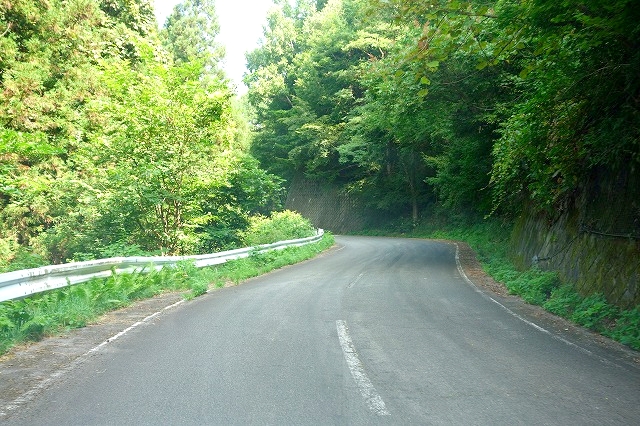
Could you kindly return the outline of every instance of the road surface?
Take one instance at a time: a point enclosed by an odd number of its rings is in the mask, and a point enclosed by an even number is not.
[[[164,312],[93,351],[1,421],[8,425],[138,425],[181,424],[266,425],[366,425],[370,424],[469,425],[640,425],[640,367],[622,359],[616,350],[609,351],[547,330],[543,319],[527,317],[522,304],[488,295],[467,281],[456,265],[456,245],[426,240],[361,237],[337,237],[337,247],[315,259],[264,276],[235,287],[218,290]]]

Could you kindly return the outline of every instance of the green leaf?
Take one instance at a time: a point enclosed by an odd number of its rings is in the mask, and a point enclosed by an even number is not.
[[[533,69],[533,67],[529,66],[528,66],[521,70],[520,74],[519,72],[519,77],[523,79],[527,78],[527,77],[531,72]]]

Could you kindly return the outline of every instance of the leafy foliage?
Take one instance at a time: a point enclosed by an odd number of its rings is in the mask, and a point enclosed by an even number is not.
[[[595,166],[616,170],[622,167],[635,167],[638,161],[639,119],[637,103],[631,100],[640,93],[635,70],[640,65],[638,51],[638,10],[628,1],[606,2],[590,1],[585,3],[571,2],[556,3],[534,2],[527,8],[522,5],[509,5],[509,12],[515,14],[515,19],[505,29],[521,26],[516,42],[524,47],[515,56],[522,70],[517,77],[522,100],[513,102],[513,111],[501,124],[500,136],[494,148],[495,163],[492,176],[497,202],[513,200],[515,184],[543,208],[551,208],[578,188]]]
[[[605,332],[605,334],[614,339],[637,350],[640,350],[640,308],[637,307],[633,309],[621,312],[619,316],[616,320],[615,325],[613,329]]]
[[[571,316],[581,302],[581,298],[571,286],[565,285],[553,290],[548,300],[542,305],[545,309],[557,315],[567,318]]]
[[[539,271],[534,268],[523,273],[511,280],[506,280],[505,284],[512,293],[520,295],[526,301],[531,304],[542,305],[549,297],[554,289],[558,287],[560,283],[556,273]]]
[[[605,298],[602,294],[596,294],[585,298],[580,302],[573,313],[570,318],[577,323],[591,329],[601,332],[608,328],[618,314],[618,309],[614,306],[608,304]]]
[[[224,55],[224,49],[215,40],[219,32],[219,28],[215,8],[214,0],[185,0],[176,6],[164,25],[160,35],[164,45],[172,56],[175,63],[179,64],[192,62],[198,60],[203,60],[206,67],[210,68],[209,71],[216,70],[219,76],[218,63]]]
[[[270,217],[256,216],[252,217],[248,229],[243,233],[242,237],[246,245],[251,246],[307,237],[314,235],[314,229],[310,221],[306,219],[296,212],[285,210],[286,211],[272,213]]]
[[[639,13],[630,0],[576,2],[458,1],[454,2],[394,0],[367,2],[356,0],[330,0],[321,9],[306,1],[273,12],[261,47],[249,55],[249,99],[256,109],[257,126],[252,151],[270,171],[290,180],[301,173],[310,178],[340,183],[353,194],[361,194],[372,209],[412,215],[414,222],[424,209],[442,209],[480,214],[517,214],[527,199],[538,209],[551,212],[578,192],[595,168],[614,172],[624,167],[637,174],[639,157],[638,67]]]
[[[281,181],[260,169],[258,163],[248,155],[243,118],[220,70],[221,51],[215,40],[219,29],[213,1],[191,0],[177,6],[159,34],[149,0],[112,0],[33,1],[17,0],[0,5],[0,84],[0,266],[2,270],[118,254],[191,253],[225,248],[240,243],[238,233],[247,226],[251,214],[266,214],[280,206]]]

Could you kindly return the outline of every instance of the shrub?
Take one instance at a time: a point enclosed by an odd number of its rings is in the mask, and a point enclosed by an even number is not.
[[[537,305],[543,305],[549,298],[553,290],[557,288],[560,284],[557,273],[551,272],[545,272],[538,269],[529,269],[520,275],[516,280],[505,283],[510,291],[521,296],[526,302]]]
[[[640,307],[635,307],[634,309],[621,312],[612,329],[603,333],[606,335],[636,350],[640,350]]]
[[[571,315],[570,319],[575,322],[583,326],[596,331],[601,332],[612,324],[618,313],[617,308],[607,303],[605,297],[601,294],[595,294],[583,299],[580,304],[576,307],[575,312]]]
[[[582,297],[569,285],[565,285],[553,290],[548,300],[543,304],[543,308],[557,315],[568,319],[573,313],[582,300]]]
[[[315,230],[309,220],[303,217],[298,213],[286,209],[285,211],[272,213],[270,217],[256,216],[251,218],[249,227],[241,236],[244,243],[248,246],[273,243],[275,242],[312,236]]]
[[[1,259],[0,262],[0,272],[6,272],[39,267],[48,264],[47,260],[41,255],[33,251],[29,248],[23,247],[19,247],[12,255],[13,257],[8,261]]]

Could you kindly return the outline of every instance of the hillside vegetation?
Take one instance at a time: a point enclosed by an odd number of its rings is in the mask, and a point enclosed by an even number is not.
[[[248,151],[248,131],[241,104],[236,100],[220,68],[223,49],[214,42],[219,29],[213,0],[186,0],[175,8],[162,29],[158,30],[150,0],[18,0],[0,2],[0,271],[68,261],[138,254],[190,254],[210,252],[242,244],[240,233],[249,226],[252,215],[265,215],[280,207],[282,195],[281,179],[262,170]]]
[[[640,10],[633,0],[497,1],[323,0],[284,1],[270,14],[261,47],[248,55],[249,100],[256,110],[257,131],[251,151],[268,171],[290,181],[298,176],[338,184],[352,196],[358,196],[372,210],[393,217],[405,215],[417,218],[435,212],[516,217],[526,207],[550,215],[561,212],[589,181],[602,175],[638,174],[640,139]],[[640,206],[635,205],[636,225],[640,230]]]

